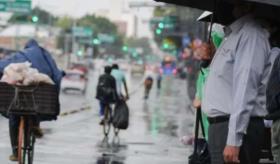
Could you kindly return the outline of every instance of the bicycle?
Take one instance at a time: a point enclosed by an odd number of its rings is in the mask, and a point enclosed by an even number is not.
[[[35,143],[36,141],[34,128],[37,121],[41,120],[48,121],[55,120],[59,113],[59,101],[57,89],[55,85],[44,84],[40,84],[29,86],[18,86],[10,85],[4,82],[0,82],[0,113],[7,115],[12,115],[17,116],[20,118],[18,131],[17,148],[18,164],[33,164]]]
[[[112,112],[111,108],[109,104],[105,106],[104,113],[103,127],[103,131],[105,138],[108,138],[108,134],[109,135],[112,123],[113,115],[112,116],[113,110]],[[119,132],[119,129],[114,127],[114,132],[115,136],[118,136]]]
[[[9,113],[20,117],[20,121],[18,131],[18,144],[17,148],[18,162],[20,164],[33,164],[34,152],[34,147],[36,139],[34,133],[34,125],[36,117],[36,110],[37,108],[35,103],[35,99],[34,92],[37,88],[27,88],[15,87],[15,96],[11,104],[9,109]]]
[[[34,150],[36,138],[34,134],[33,127],[33,118],[29,116],[21,116],[20,121],[18,136],[18,160],[19,164],[33,164],[34,152]]]

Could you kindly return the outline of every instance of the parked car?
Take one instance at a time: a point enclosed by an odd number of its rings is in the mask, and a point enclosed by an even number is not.
[[[87,85],[87,80],[86,76],[84,72],[79,70],[69,70],[65,72],[66,74],[63,78],[61,84],[61,90],[66,93],[71,90],[74,91],[79,91],[83,94],[85,94]]]
[[[89,70],[87,65],[83,63],[72,63],[71,68],[72,70],[76,69],[74,70],[79,70],[86,74],[87,75]]]
[[[131,73],[132,75],[137,74],[141,74],[142,76],[145,72],[145,66],[142,64],[132,64],[131,67]]]

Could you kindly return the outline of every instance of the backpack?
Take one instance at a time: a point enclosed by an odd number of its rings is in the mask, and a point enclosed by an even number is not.
[[[269,114],[266,117],[266,119],[271,120],[278,119],[275,117],[279,117],[280,115],[280,75],[280,55],[278,55],[275,60],[273,64],[272,68],[268,82],[266,92],[266,107]],[[279,116],[275,115],[277,112]]]
[[[114,88],[112,88],[113,77],[112,78],[111,80],[110,77],[111,76],[101,76],[99,79],[97,87],[97,94],[96,98],[102,102],[107,103],[112,103],[116,102],[116,92]]]

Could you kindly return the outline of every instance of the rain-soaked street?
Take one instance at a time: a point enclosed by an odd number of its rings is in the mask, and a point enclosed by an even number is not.
[[[45,136],[41,139],[37,140],[35,150],[35,164],[103,164],[111,163],[120,164],[141,164],[145,163],[164,164],[183,164],[187,163],[187,158],[191,150],[191,146],[187,147],[181,144],[179,138],[184,135],[191,136],[193,129],[193,112],[189,109],[190,101],[187,96],[186,81],[173,78],[164,78],[161,91],[157,91],[156,86],[153,87],[149,100],[143,100],[143,87],[140,86],[141,77],[131,77],[128,72],[129,87],[131,94],[128,103],[130,110],[130,128],[126,131],[121,131],[118,138],[114,138],[112,132],[108,140],[103,140],[103,136],[102,129],[99,125],[98,104],[94,97],[98,74],[91,71],[86,96],[82,96],[78,93],[68,94],[61,94],[61,100],[62,114],[57,121],[41,123]],[[0,122],[0,158],[1,164],[11,164],[14,162],[9,162],[8,158],[11,153],[10,142],[9,140],[7,119],[1,117]]]

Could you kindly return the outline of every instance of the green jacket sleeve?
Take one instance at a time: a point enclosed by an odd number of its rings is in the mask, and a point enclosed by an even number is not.
[[[202,100],[202,89],[203,85],[202,87],[203,83],[203,74],[200,70],[199,72],[198,79],[197,78],[196,85],[196,98],[200,100]]]

